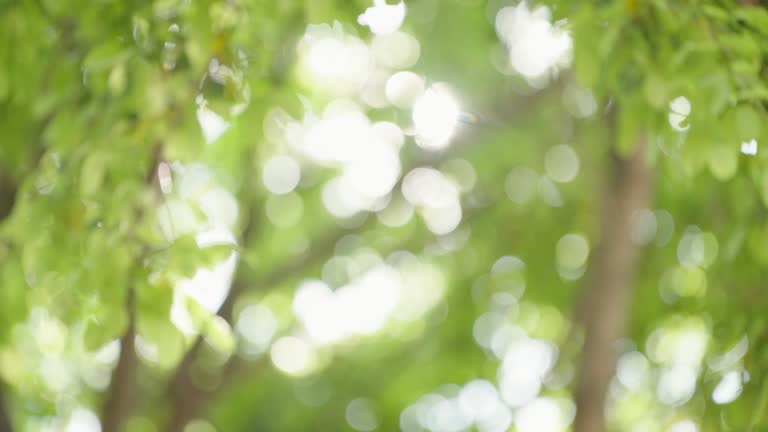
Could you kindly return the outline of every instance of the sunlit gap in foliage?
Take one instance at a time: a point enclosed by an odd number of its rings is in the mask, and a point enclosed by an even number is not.
[[[265,137],[279,149],[264,166],[263,179],[268,190],[276,194],[287,194],[301,184],[301,171],[323,167],[340,173],[323,184],[322,200],[325,207],[342,224],[353,226],[358,215],[376,211],[383,224],[397,226],[407,223],[415,209],[419,210],[429,228],[436,234],[448,234],[459,225],[462,213],[457,187],[427,180],[418,170],[404,174],[399,155],[403,145],[411,145],[406,138],[412,135],[416,145],[427,151],[441,151],[449,145],[457,130],[462,116],[457,100],[446,83],[434,83],[428,87],[425,77],[404,69],[414,65],[419,55],[419,44],[412,36],[399,30],[405,9],[403,4],[391,5],[377,3],[360,16],[360,21],[373,26],[374,37],[368,42],[347,32],[340,23],[310,25],[298,45],[299,58],[297,68],[300,79],[311,95],[302,98],[305,110],[303,119],[297,120],[278,108],[270,112],[265,121]],[[366,110],[392,107],[409,112],[412,123],[400,125],[387,121],[371,122]],[[270,197],[269,208],[300,215],[302,206],[294,196],[287,196],[278,203]],[[328,101],[319,113],[315,110],[311,94]],[[436,194],[443,197],[429,202],[415,195]],[[403,179],[402,196],[393,188]],[[273,223],[289,226],[278,218],[269,216]],[[444,176],[432,168],[434,178],[439,180]],[[422,188],[422,192],[414,193],[414,187]]]
[[[374,410],[371,401],[365,398],[358,398],[349,402],[345,411],[345,418],[350,426],[357,431],[364,432],[370,432],[376,430],[379,425],[379,420]]]
[[[187,164],[171,163],[172,176],[165,175],[161,181],[165,182],[163,203],[157,211],[159,226],[165,238],[171,243],[185,236],[193,236],[198,247],[202,249],[217,247],[234,247],[236,243],[233,230],[237,221],[239,206],[233,194],[219,185],[215,173],[203,164]],[[196,334],[199,330],[188,308],[187,301],[191,300],[210,313],[216,313],[224,301],[229,291],[237,260],[237,252],[233,251],[224,256],[220,261],[212,263],[212,268],[199,268],[192,278],[177,280],[171,312],[171,320],[184,334]],[[152,347],[152,343],[140,335],[141,340],[137,346],[138,352],[151,361],[155,356],[156,349]]]
[[[472,287],[472,296],[475,303],[491,308],[476,319],[473,328],[475,341],[493,361],[499,362],[495,383],[484,379],[473,380],[461,386],[453,384],[443,386],[436,391],[423,396],[403,410],[400,417],[400,427],[405,432],[426,430],[433,432],[476,430],[483,432],[505,432],[513,425],[519,432],[559,432],[567,430],[575,412],[574,403],[561,392],[570,380],[570,372],[555,368],[559,353],[556,343],[568,329],[569,325],[557,309],[547,306],[540,306],[524,301],[522,297],[526,289],[525,264],[519,257],[505,255],[496,261],[488,274],[479,278]]]
[[[758,149],[758,143],[756,139],[752,139],[741,143],[740,148],[741,153],[749,156],[753,156],[757,155]]]
[[[231,124],[226,117],[237,117],[247,108],[251,101],[250,85],[245,81],[243,71],[238,67],[221,64],[218,59],[214,58],[209,61],[207,70],[200,83],[200,92],[197,96],[195,101],[198,107],[196,113],[197,119],[207,144],[212,144],[222,136],[229,128]],[[235,89],[236,93],[235,101],[223,112],[217,112],[211,109],[203,93],[204,88],[209,82],[221,86],[229,85]],[[243,66],[247,66],[247,60],[240,59]]]
[[[505,189],[507,197],[517,205],[528,205],[536,194],[545,203],[552,207],[560,207],[564,205],[564,200],[559,185],[570,183],[576,179],[580,171],[580,158],[572,146],[565,144],[560,144],[551,147],[544,155],[544,175],[539,175],[533,168],[526,166],[518,166],[511,169],[505,180]],[[562,275],[566,273],[570,274],[568,278],[573,279],[577,278],[582,274],[584,269],[572,268],[564,273],[559,270]],[[569,268],[560,266],[560,270]]]
[[[682,132],[686,131],[691,125],[684,124],[691,112],[691,103],[685,96],[679,96],[671,101],[669,104],[669,109],[668,120],[673,129]]]
[[[158,166],[157,173],[164,201],[156,213],[161,231],[173,250],[180,239],[191,236],[200,249],[230,248],[230,252],[205,267],[198,268],[192,277],[176,280],[170,315],[171,322],[183,333],[190,336],[198,333],[203,329],[216,329],[219,336],[224,335],[224,346],[221,338],[216,342],[209,340],[216,348],[228,350],[232,342],[226,342],[231,331],[228,324],[221,318],[215,315],[228,295],[239,255],[233,250],[237,243],[233,230],[237,222],[239,206],[233,194],[221,185],[216,173],[202,163],[183,164],[179,162],[168,164],[163,162]],[[196,116],[207,145],[215,145],[217,140],[228,131],[232,123],[227,119],[239,116],[249,106],[251,98],[250,87],[244,78],[243,68],[247,66],[247,60],[240,51],[237,64],[227,65],[214,58],[209,61],[207,69],[200,81],[199,93],[196,98],[197,109]],[[136,342],[137,353],[146,361],[153,363],[159,362],[163,344],[168,344],[158,329],[143,331],[139,329]],[[236,96],[230,105],[220,112],[212,110],[204,94],[207,85],[229,86],[235,89]],[[162,290],[162,277],[156,273],[150,276],[150,283]],[[172,362],[180,355],[183,348],[179,347],[170,357]],[[173,23],[168,30],[176,34],[179,30],[179,26]],[[173,252],[177,255],[192,252],[180,250]],[[166,51],[174,45],[165,44]],[[166,70],[170,63],[166,60]]]
[[[30,418],[25,425],[31,430],[48,432],[49,431],[76,432],[102,432],[102,428],[101,423],[97,415],[93,410],[81,407],[74,407],[68,416]]]
[[[688,226],[683,232],[676,249],[677,258],[680,265],[670,268],[662,274],[658,284],[659,294],[662,300],[667,303],[673,304],[685,299],[705,297],[707,291],[708,280],[706,270],[715,263],[718,255],[719,245],[717,238],[710,232],[703,232],[696,226]]]
[[[506,48],[504,59],[496,66],[504,73],[515,72],[523,76],[531,86],[539,88],[546,86],[552,76],[556,75],[559,70],[570,65],[572,56],[572,40],[566,29],[566,21],[552,23],[549,8],[540,4],[531,10],[527,2],[523,1],[514,6],[508,6],[501,9],[497,12],[495,22],[496,32]]]
[[[360,25],[368,26],[373,34],[384,34],[391,33],[399,29],[405,19],[406,11],[406,5],[402,0],[398,3],[393,5],[387,4],[386,0],[374,0],[374,6],[368,8],[357,18]]]
[[[264,136],[274,150],[262,163],[262,182],[269,193],[266,210],[269,220],[278,227],[289,228],[302,216],[303,191],[312,186],[319,169],[333,173],[321,186],[321,199],[325,209],[345,227],[359,215],[374,211],[383,225],[394,227],[405,225],[417,211],[434,234],[443,235],[455,231],[461,220],[461,193],[473,187],[475,174],[471,164],[456,159],[444,167],[448,175],[435,168],[420,167],[404,173],[399,153],[404,145],[416,145],[427,151],[443,150],[451,143],[462,115],[457,101],[446,83],[427,84],[427,78],[406,69],[415,66],[420,54],[420,44],[409,34],[400,30],[406,11],[404,3],[391,5],[378,1],[359,16],[358,22],[369,27],[374,35],[367,41],[348,31],[339,23],[310,25],[298,44],[297,76],[306,93],[300,96],[304,110],[302,119],[296,119],[278,107],[266,114]],[[441,301],[445,289],[443,273],[428,261],[402,250],[385,257],[349,236],[337,244],[337,253],[324,264],[320,279],[308,279],[299,283],[290,305],[297,323],[280,332],[280,318],[270,304],[270,297],[242,308],[234,326],[243,339],[245,354],[258,355],[267,351],[274,366],[287,375],[302,376],[325,366],[332,345],[390,330],[396,332],[421,318]],[[376,422],[362,399],[347,406],[346,420],[359,431],[374,427]],[[403,110],[411,122],[403,124],[369,119],[369,109]]]
[[[696,421],[685,419],[687,403],[695,396],[697,386],[714,378],[716,383],[710,396],[715,404],[728,404],[737,399],[749,377],[743,366],[743,359],[748,347],[748,340],[745,336],[721,353],[711,353],[711,332],[704,318],[696,316],[674,315],[662,321],[646,340],[645,347],[635,349],[631,342],[627,342],[628,349],[619,357],[609,402],[611,415],[608,422],[619,428],[640,427],[650,430],[661,430],[689,432],[700,431]]]
[[[99,407],[80,405],[87,402],[78,400],[82,395],[92,391],[104,391],[109,386],[111,371],[117,361],[120,349],[117,341],[108,344],[96,352],[89,351],[86,346],[86,323],[77,324],[71,332],[61,320],[42,307],[36,307],[30,311],[26,321],[16,324],[13,329],[13,343],[0,350],[0,374],[5,382],[21,387],[25,385],[69,405],[66,409],[60,409],[57,416],[43,415],[31,417],[24,424],[31,430],[52,430],[68,432],[102,432],[101,425],[96,412]]]
[[[460,117],[460,112],[458,104],[444,85],[437,84],[427,89],[425,93],[416,99],[413,106],[413,115],[414,131],[418,145],[429,150],[438,150],[447,146],[453,134]]]
[[[419,319],[438,304],[442,298],[445,288],[444,277],[438,268],[408,252],[403,251],[395,252],[384,260],[372,249],[361,245],[347,254],[333,256],[323,267],[321,280],[305,280],[299,284],[292,301],[292,310],[298,322],[296,327],[287,334],[278,338],[270,347],[270,358],[278,369],[290,375],[305,375],[322,366],[323,349],[346,340],[372,335],[389,327],[395,330]],[[245,333],[246,329],[238,324],[237,329],[244,333],[254,347],[264,349],[274,332]],[[274,329],[274,320],[269,311],[245,309],[241,314],[248,312],[248,319],[260,322]],[[345,242],[358,242],[349,237]]]

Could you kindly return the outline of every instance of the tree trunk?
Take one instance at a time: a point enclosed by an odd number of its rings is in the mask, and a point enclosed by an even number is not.
[[[198,339],[178,367],[175,375],[169,387],[169,397],[172,398],[173,403],[171,411],[171,418],[167,430],[170,432],[182,432],[188,422],[197,416],[201,406],[203,406],[208,396],[208,392],[194,384],[192,375],[193,371],[193,364],[197,358],[197,354],[203,349],[202,345],[203,343],[202,339]]]
[[[0,225],[5,218],[9,216],[12,211],[15,202],[16,192],[16,186],[9,178],[0,173]],[[13,431],[11,419],[4,399],[2,393],[0,393],[0,432],[11,432]]]
[[[5,401],[0,394],[0,432],[12,432],[13,430],[11,419]]]
[[[124,426],[130,415],[133,408],[136,395],[138,360],[135,350],[135,318],[133,294],[133,290],[129,289],[127,304],[129,316],[129,325],[121,340],[120,355],[112,376],[109,396],[103,408],[102,423],[102,430],[112,432],[119,432]]]
[[[634,215],[638,210],[649,207],[652,177],[645,161],[645,140],[641,137],[634,155],[627,159],[620,159],[612,155],[610,162],[611,176],[607,185],[603,204],[600,240],[593,256],[588,283],[583,297],[580,318],[585,330],[585,339],[576,394],[577,410],[573,432],[605,432],[605,409],[606,396],[616,365],[617,342],[624,335],[634,279],[636,249],[632,243],[631,232]]]

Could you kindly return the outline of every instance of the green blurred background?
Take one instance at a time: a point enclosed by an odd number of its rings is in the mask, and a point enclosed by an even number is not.
[[[0,431],[120,432],[352,431],[459,432],[656,432],[760,431],[768,428],[768,352],[765,348],[768,277],[768,162],[761,146],[768,141],[768,6],[759,1],[605,0],[598,1],[364,0],[0,0]]]

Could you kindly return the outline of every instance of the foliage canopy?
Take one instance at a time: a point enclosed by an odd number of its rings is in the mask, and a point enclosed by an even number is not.
[[[672,431],[756,431],[768,428],[768,326],[764,290],[768,283],[768,135],[768,7],[757,1],[602,0],[590,1],[417,0],[396,4],[358,0],[141,0],[117,2],[69,0],[0,0],[0,390],[0,431],[343,431],[599,431]]]

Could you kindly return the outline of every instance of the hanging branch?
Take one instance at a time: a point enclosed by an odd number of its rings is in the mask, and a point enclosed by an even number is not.
[[[634,216],[638,210],[649,207],[651,197],[652,175],[645,162],[645,138],[640,138],[634,154],[626,160],[611,154],[609,165],[611,176],[608,180],[603,203],[600,239],[591,264],[591,271],[583,298],[579,317],[586,333],[575,396],[577,409],[573,432],[605,432],[605,405],[608,388],[615,371],[617,343],[624,335],[632,292],[636,262],[636,249],[632,242],[631,231]],[[613,112],[609,116],[610,127],[615,139],[615,116]]]

